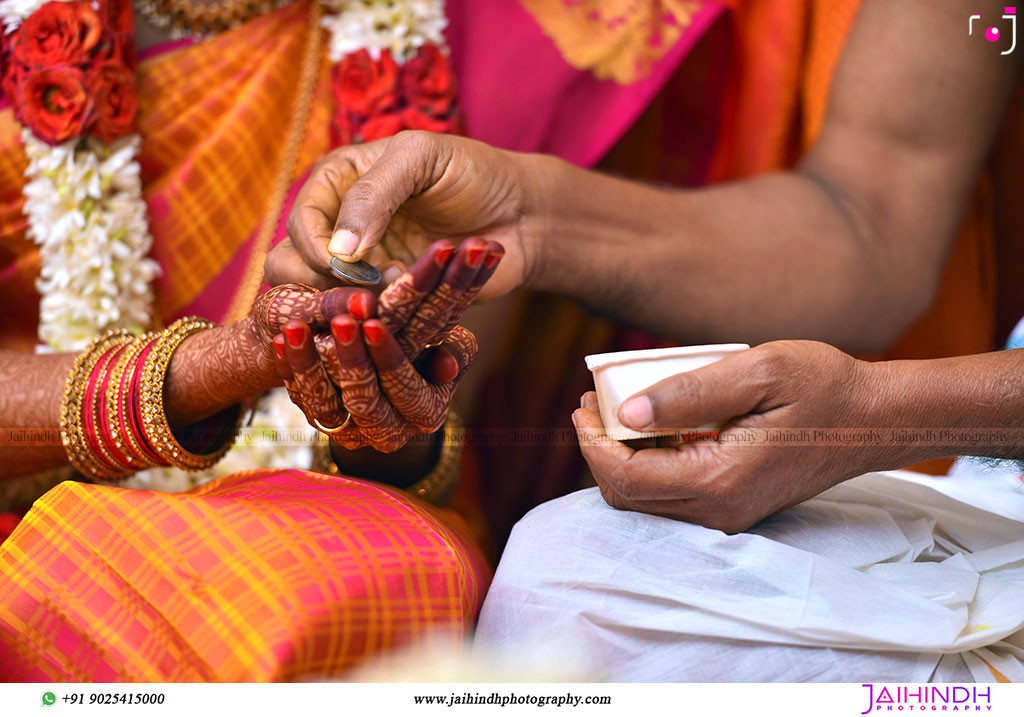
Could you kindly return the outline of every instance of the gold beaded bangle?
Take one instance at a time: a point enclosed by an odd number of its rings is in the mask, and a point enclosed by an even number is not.
[[[202,470],[211,467],[225,454],[233,443],[229,440],[213,452],[205,454],[193,453],[183,447],[175,437],[167,421],[164,405],[163,391],[165,378],[173,354],[183,341],[193,334],[214,327],[213,322],[192,317],[179,320],[165,330],[149,355],[142,370],[140,389],[140,402],[143,431],[148,443],[161,458],[171,465],[186,470]],[[238,411],[239,420],[242,414]]]
[[[447,419],[444,425],[441,452],[436,465],[426,476],[408,488],[408,492],[432,504],[440,504],[448,500],[458,482],[461,472],[461,460],[464,436],[462,434],[463,425],[457,411],[450,406]]]
[[[132,408],[128,401],[131,385],[122,387],[122,383],[125,379],[125,373],[130,367],[134,367],[137,359],[144,349],[158,336],[154,333],[150,332],[139,337],[126,349],[113,369],[106,397],[107,409],[111,435],[115,436],[115,445],[126,458],[135,471],[158,465],[149,458],[139,443],[139,437],[135,435],[128,413]]]
[[[464,436],[460,435],[463,426],[460,417],[454,408],[450,408],[443,428],[441,453],[435,466],[426,476],[404,490],[430,503],[440,504],[449,498],[460,477],[462,445]],[[342,472],[334,458],[332,451],[332,441],[326,439],[320,434],[317,439],[320,444],[314,454],[312,470],[338,476]]]
[[[127,331],[120,330],[109,332],[93,340],[75,360],[65,382],[60,411],[60,423],[61,439],[70,463],[79,473],[91,477],[104,477],[105,469],[93,455],[85,440],[83,421],[83,402],[89,376],[96,364],[109,348],[116,343],[130,340],[130,335]]]

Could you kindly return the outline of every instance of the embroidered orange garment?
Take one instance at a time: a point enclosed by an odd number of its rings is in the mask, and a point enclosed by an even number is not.
[[[338,674],[370,656],[405,645],[459,645],[476,616],[489,580],[489,570],[461,521],[401,493],[361,481],[300,471],[259,470],[230,476],[179,495],[64,482],[41,498],[0,548],[0,679],[11,681],[283,681]]]
[[[206,291],[257,228],[267,209],[270,191],[279,165],[308,29],[309,2],[296,2],[201,44],[170,51],[142,62],[139,71],[139,113],[137,128],[142,138],[140,165],[154,243],[152,253],[163,272],[156,286],[157,313],[164,324]],[[0,113],[0,306],[19,306],[18,314],[0,328],[0,348],[30,349],[37,341],[38,298],[33,285],[39,270],[37,247],[25,237],[26,221],[21,211],[26,162],[20,140],[20,128],[9,109]],[[304,143],[296,163],[295,178],[300,176],[328,149],[328,129],[331,110],[329,63],[325,57]],[[234,287],[220,287],[228,304]]]
[[[692,16],[702,5],[696,0],[656,0],[645,2],[633,0],[522,0],[524,4],[572,67],[592,71],[597,78],[611,80],[621,84],[629,84],[647,75],[652,65],[674,46],[689,26]]]

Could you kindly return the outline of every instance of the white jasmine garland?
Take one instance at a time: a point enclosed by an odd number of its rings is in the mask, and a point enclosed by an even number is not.
[[[447,25],[443,0],[325,0],[326,6],[335,11],[321,19],[321,25],[331,33],[328,52],[331,61],[337,63],[350,53],[366,49],[374,60],[379,60],[383,50],[387,49],[395,61],[401,63],[411,59],[423,44],[442,45],[443,33]]]
[[[15,31],[19,25],[33,13],[50,0],[0,0],[0,24],[3,24],[6,33],[11,33]],[[63,0],[61,1],[69,2],[73,0]]]
[[[26,129],[23,134],[28,163],[24,211],[28,218],[28,234],[40,247],[40,275],[35,283],[41,296],[39,336],[47,345],[41,350],[80,351],[95,337],[110,328],[141,329],[150,326],[153,300],[151,285],[160,268],[148,255],[152,245],[141,188],[138,163],[134,161],[141,142],[137,134],[128,135],[109,145],[93,138],[72,139],[53,147],[37,139]]]

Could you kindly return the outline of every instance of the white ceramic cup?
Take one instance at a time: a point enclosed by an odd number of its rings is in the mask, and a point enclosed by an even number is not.
[[[589,370],[593,373],[600,409],[601,418],[608,436],[618,441],[674,434],[673,430],[645,432],[636,431],[622,425],[618,418],[619,407],[625,399],[669,377],[705,366],[732,354],[749,349],[747,344],[721,344],[618,352],[592,355],[585,358]],[[715,426],[706,426],[701,430],[714,430]]]

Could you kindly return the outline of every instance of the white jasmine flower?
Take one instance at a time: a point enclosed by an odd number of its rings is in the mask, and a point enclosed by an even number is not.
[[[414,56],[423,44],[443,44],[443,31],[447,24],[443,0],[328,0],[328,6],[336,11],[321,20],[321,25],[331,33],[327,54],[333,62],[340,62],[346,55],[365,48],[375,60],[379,60],[382,51],[387,49],[396,62],[405,62]]]
[[[33,13],[44,5],[49,0],[0,0],[0,22],[5,26],[7,34],[15,31],[19,25]]]
[[[133,160],[141,144],[138,135],[130,135],[108,145],[96,139],[70,140],[53,147],[38,140],[26,129],[23,134],[28,161],[25,210],[29,222],[28,234],[40,247],[41,271],[36,283],[41,296],[39,336],[52,351],[79,351],[96,336],[112,328],[142,329],[150,324],[152,305],[151,283],[159,272],[157,264],[148,256],[152,243],[142,197],[139,165]]]

